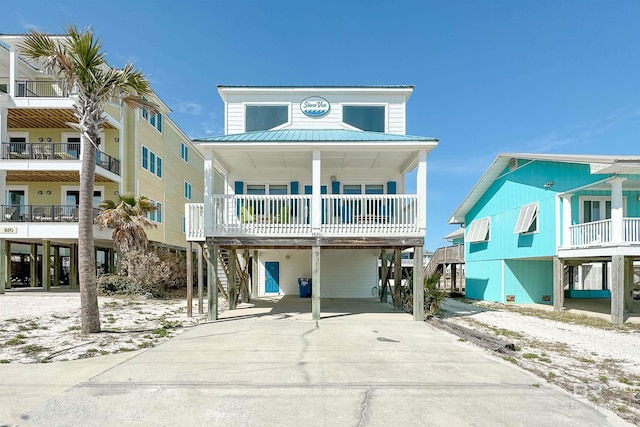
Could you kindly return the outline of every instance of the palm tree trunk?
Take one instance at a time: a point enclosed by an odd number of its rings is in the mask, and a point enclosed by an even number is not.
[[[81,126],[86,126],[86,130],[81,132],[82,144],[82,163],[80,175],[79,220],[79,233],[78,237],[79,257],[79,271],[81,302],[81,330],[83,334],[101,332],[98,304],[96,276],[96,268],[93,229],[93,201],[96,149],[90,140],[97,141],[97,133],[89,123],[92,119],[88,105],[80,101],[78,110],[83,107],[83,117],[80,122]]]

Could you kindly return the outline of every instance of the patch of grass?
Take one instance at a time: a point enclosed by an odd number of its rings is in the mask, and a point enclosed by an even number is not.
[[[581,357],[579,360],[584,363],[595,363],[595,360],[585,357]]]
[[[111,301],[113,302],[106,302],[103,304],[103,308],[116,308],[120,306],[120,303],[116,301]]]
[[[70,316],[60,314],[56,313],[55,313],[51,315],[54,319],[65,320],[70,318]]]
[[[86,350],[86,353],[93,354],[95,354],[99,352],[99,350],[94,348],[90,348]]]
[[[533,386],[531,387],[539,388],[540,386],[540,384],[539,383],[535,383],[531,385]]]
[[[599,381],[603,383],[607,383],[608,382],[608,378],[604,375],[600,375],[599,377]]]
[[[553,371],[551,371],[547,373],[547,378],[552,379],[556,378],[557,377],[557,373],[556,375]]]
[[[120,347],[119,349],[118,347],[118,352],[128,352],[137,350],[135,348],[125,347]]]
[[[538,361],[545,363],[551,363],[551,359],[546,357],[540,357],[539,356]]]
[[[154,347],[154,343],[151,341],[145,341],[138,344],[138,348],[150,348]]]
[[[26,342],[25,340],[17,336],[15,337],[10,339],[5,342],[5,345],[8,346],[15,346],[25,344]]]
[[[503,356],[503,360],[510,362],[517,365],[517,361],[514,357],[510,356]]]
[[[530,359],[536,359],[540,357],[537,354],[533,353],[526,353],[522,355],[523,358]]]
[[[459,337],[457,341],[462,342],[466,342],[467,340],[465,338]]]
[[[20,323],[20,320],[16,318],[10,318],[3,321],[6,323]]]
[[[634,324],[613,324],[607,320],[596,317],[587,316],[587,315],[571,313],[564,311],[548,311],[519,306],[501,305],[500,308],[505,310],[517,312],[521,314],[538,317],[540,318],[593,327],[608,330],[616,330],[629,331],[633,330],[638,331],[640,330],[640,325]]]
[[[167,329],[163,328],[160,328],[153,330],[152,333],[158,335],[158,337],[164,337],[168,335],[168,333]]]
[[[103,350],[99,350],[99,352],[101,355],[105,355],[110,354],[109,351]]]
[[[38,324],[32,320],[31,320],[24,324],[19,325],[18,330],[21,331],[28,331],[32,330],[37,329],[39,328]]]
[[[81,330],[81,326],[71,326],[67,328],[67,331],[77,331]]]
[[[624,413],[628,412],[630,410],[624,405],[619,405],[616,409],[617,412]]]
[[[617,378],[618,382],[628,385],[633,385],[632,381],[624,376]]]
[[[42,346],[35,344],[31,344],[20,348],[21,351],[26,354],[34,356],[45,350],[46,350],[46,348]]]
[[[11,362],[11,360],[9,359],[0,359],[0,364],[7,364]]]

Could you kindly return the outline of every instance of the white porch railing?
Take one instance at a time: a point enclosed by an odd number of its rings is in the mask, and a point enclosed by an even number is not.
[[[212,236],[312,236],[311,203],[311,195],[213,195],[213,207]],[[391,235],[414,234],[419,232],[417,195],[322,195],[321,222],[321,232],[331,235]],[[185,204],[185,223],[187,240],[204,240],[204,204]]]
[[[572,247],[581,247],[598,246],[612,243],[612,220],[605,220],[579,224],[570,226],[571,244]],[[623,218],[623,238],[625,243],[640,243],[640,218]]]
[[[623,218],[624,235],[623,233],[625,242],[640,243],[640,218]]]

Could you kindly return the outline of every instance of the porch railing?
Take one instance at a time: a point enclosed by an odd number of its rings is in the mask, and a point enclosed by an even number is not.
[[[612,222],[610,218],[606,220],[598,221],[574,225],[570,226],[571,242],[571,247],[584,247],[605,245],[612,243]],[[640,243],[640,218],[623,218],[623,231],[622,235],[624,243]]]
[[[16,80],[15,97],[66,97],[70,94],[67,89],[65,81],[45,80]]]
[[[5,223],[12,222],[78,222],[78,205],[0,205],[0,221]],[[94,207],[93,211],[94,219],[100,213],[100,209]]]
[[[213,218],[212,233],[217,236],[252,235],[274,236],[279,235],[311,235],[312,229],[311,195],[213,195]],[[419,232],[417,195],[322,195],[321,217],[321,232],[336,235],[393,235]],[[187,204],[185,208],[185,231],[189,240],[198,240],[206,237],[204,231],[204,204]]]
[[[80,143],[64,142],[2,142],[0,152],[2,159],[15,159],[22,160],[26,159],[41,160],[79,160],[81,152],[80,149]],[[116,174],[120,175],[120,161],[117,159],[99,150],[96,153],[96,164]]]

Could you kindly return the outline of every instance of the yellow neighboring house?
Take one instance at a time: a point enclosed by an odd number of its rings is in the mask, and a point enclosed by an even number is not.
[[[22,35],[0,35],[0,212],[0,241],[2,257],[0,264],[0,292],[11,286],[40,286],[47,290],[52,285],[66,285],[77,288],[77,212],[82,146],[79,133],[67,124],[75,121],[72,108],[73,88],[66,87],[65,82],[53,80],[44,73],[41,64],[24,61],[16,46]],[[118,194],[133,193],[138,196],[144,195],[157,203],[158,209],[151,217],[159,227],[147,231],[150,242],[184,251],[186,247],[184,203],[203,201],[203,158],[187,136],[169,117],[170,110],[156,95],[148,98],[159,106],[159,112],[154,114],[114,102],[106,106],[107,121],[104,125],[96,161],[94,204],[96,208],[103,199],[116,199]],[[112,230],[94,228],[98,272],[113,270]],[[42,271],[42,256],[47,253],[51,256],[51,270]]]

